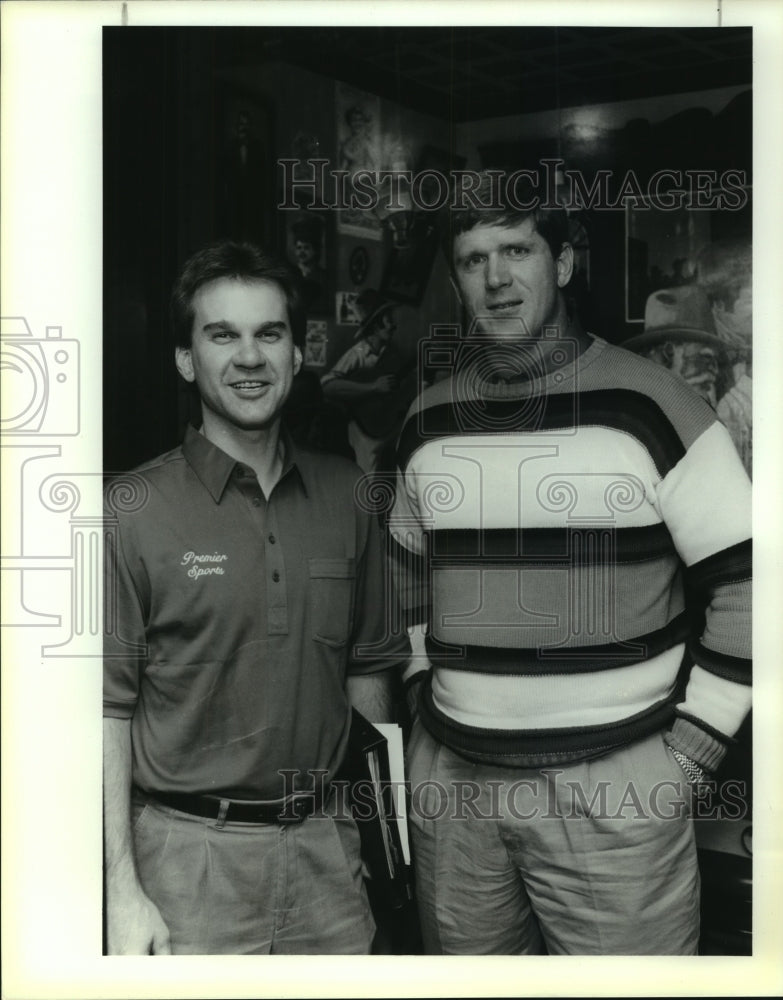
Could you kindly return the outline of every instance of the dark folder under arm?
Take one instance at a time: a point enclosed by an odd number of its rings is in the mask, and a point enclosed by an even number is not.
[[[388,746],[385,736],[354,708],[345,763],[340,774],[350,780],[352,812],[361,836],[362,857],[377,890],[388,905],[397,909],[413,898],[410,866],[405,861],[399,830],[390,773]]]

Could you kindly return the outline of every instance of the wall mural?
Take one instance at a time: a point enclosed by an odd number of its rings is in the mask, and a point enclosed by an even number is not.
[[[568,289],[585,326],[606,339],[648,356],[688,381],[713,407],[730,432],[747,472],[752,471],[752,90],[737,93],[717,114],[704,107],[691,107],[657,121],[636,117],[613,129],[571,121],[554,135],[486,143],[480,149],[483,168],[515,169],[533,165],[557,175],[558,201],[566,206],[581,243],[583,266]],[[571,117],[580,112],[586,123],[594,108],[567,111]],[[590,274],[590,256],[602,263]]]

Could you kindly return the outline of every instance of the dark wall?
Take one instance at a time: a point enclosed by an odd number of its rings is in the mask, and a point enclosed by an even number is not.
[[[195,250],[216,238],[248,238],[286,254],[290,214],[275,208],[282,196],[277,159],[297,154],[296,134],[316,134],[322,139],[318,154],[335,162],[335,81],[279,60],[278,32],[271,29],[224,29],[106,28],[104,32],[104,462],[106,471],[122,471],[178,445],[188,419],[198,419],[197,403],[175,372],[168,330],[168,295],[179,265]],[[418,305],[401,304],[397,319],[402,352],[413,353],[433,322],[450,322],[455,309],[445,266],[438,259]],[[352,342],[355,328],[335,322],[335,291],[359,291],[348,279],[350,253],[361,240],[335,234],[334,219],[328,219],[330,285],[323,309],[313,316],[328,320],[329,364]],[[386,103],[385,112],[414,144],[448,142],[448,125]],[[387,246],[386,241],[368,244],[373,264],[365,284],[380,285]],[[243,111],[251,115],[249,144],[241,163],[237,152],[236,120]]]
[[[222,68],[249,54],[235,44],[237,33],[213,29],[104,28],[103,68],[104,96],[104,466],[107,471],[125,470],[178,444],[186,422],[198,414],[191,394],[176,374],[169,331],[168,296],[179,265],[196,249],[221,236],[251,237],[277,244],[277,235],[249,225],[255,219],[250,211],[241,211],[232,218],[226,207],[227,190],[237,194],[237,185],[220,159],[225,147],[220,134],[224,92],[219,83]],[[253,192],[255,203],[273,209],[272,183]],[[238,197],[231,205],[248,208]]]
[[[121,29],[106,29],[104,39],[104,356],[104,465],[107,471],[121,470],[170,447],[177,419],[178,391],[170,351],[163,349],[167,329],[165,287],[176,264],[177,201],[176,192],[177,102],[176,37],[165,30],[138,33],[130,46]]]

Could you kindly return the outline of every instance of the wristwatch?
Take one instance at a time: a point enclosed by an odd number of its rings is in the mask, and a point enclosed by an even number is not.
[[[710,777],[708,772],[685,754],[669,746],[671,752],[690,781],[695,784],[707,781]]]

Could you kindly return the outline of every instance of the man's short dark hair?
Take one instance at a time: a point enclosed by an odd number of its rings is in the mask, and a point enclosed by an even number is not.
[[[457,236],[481,225],[515,226],[532,217],[536,230],[546,241],[554,259],[559,256],[564,245],[570,242],[567,211],[558,207],[548,207],[546,193],[538,190],[531,184],[527,190],[515,190],[514,194],[519,199],[515,205],[508,200],[505,184],[498,184],[496,177],[481,171],[479,184],[469,192],[479,205],[467,204],[449,209],[443,213],[441,221],[441,242],[450,268],[453,273],[453,247]],[[521,208],[519,204],[530,204],[535,206],[528,209]]]
[[[171,322],[175,345],[184,348],[191,347],[194,315],[193,300],[199,288],[211,281],[226,278],[242,281],[265,280],[277,284],[285,296],[294,343],[301,348],[305,337],[305,313],[299,280],[295,271],[287,262],[252,243],[222,240],[197,251],[183,265],[173,287],[171,299]]]

